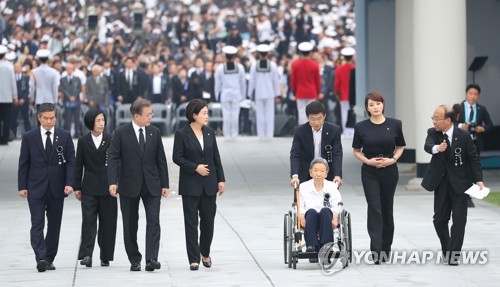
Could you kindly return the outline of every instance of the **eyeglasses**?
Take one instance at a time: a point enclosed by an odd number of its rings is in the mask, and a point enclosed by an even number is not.
[[[438,118],[434,116],[432,116],[431,119],[432,121],[436,121],[445,120],[445,118]]]
[[[141,116],[148,118],[153,118],[155,113],[153,111],[152,113],[148,115],[149,114],[144,114]]]

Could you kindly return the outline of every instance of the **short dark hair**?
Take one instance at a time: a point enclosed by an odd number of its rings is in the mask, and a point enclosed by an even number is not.
[[[306,112],[306,116],[313,115],[321,113],[324,115],[326,114],[326,110],[324,105],[318,101],[313,101],[307,105],[305,110]]]
[[[472,88],[476,89],[478,92],[479,95],[481,93],[481,89],[479,85],[474,83],[471,84],[467,85],[466,89],[466,93]]]
[[[208,107],[207,103],[203,101],[198,99],[194,99],[189,102],[186,108],[186,117],[187,119],[190,123],[195,121],[194,117],[195,113],[197,116],[204,107]]]
[[[351,55],[349,56],[344,56],[345,61],[351,61],[353,58],[353,56]]]
[[[97,108],[92,108],[86,112],[84,116],[84,123],[86,127],[90,130],[93,130],[95,125],[95,120],[98,115],[103,114],[105,123],[106,126],[106,117],[105,113],[101,110]]]
[[[384,104],[385,102],[383,97],[380,93],[376,92],[370,92],[365,98],[365,109],[369,117],[371,114],[368,110],[368,100],[370,100],[383,103]],[[384,106],[384,110],[383,108],[382,113],[384,113],[385,108],[385,104]]]
[[[50,103],[42,103],[37,107],[37,111],[38,117],[40,117],[42,113],[49,112],[56,112],[56,107],[54,104]],[[56,115],[57,117],[57,112]]]
[[[143,108],[146,107],[151,107],[151,101],[144,99],[136,99],[132,104],[130,108],[130,113],[131,111],[132,116],[137,114],[138,115],[142,115]]]

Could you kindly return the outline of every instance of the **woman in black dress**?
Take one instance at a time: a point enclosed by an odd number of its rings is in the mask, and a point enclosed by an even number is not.
[[[92,256],[94,248],[96,233],[97,235],[97,241],[100,248],[100,254],[101,266],[109,266],[109,262],[113,260],[114,256],[117,222],[117,199],[109,194],[107,170],[107,156],[108,150],[111,140],[111,135],[104,132],[106,121],[105,114],[97,108],[92,108],[84,115],[84,122],[86,126],[90,131],[87,135],[82,136],[78,140],[75,169],[76,173],[75,182],[73,186],[77,198],[81,201],[82,215],[82,227],[81,242],[78,257],[80,264],[88,267],[92,267]],[[97,231],[97,221],[99,218],[99,228]]]
[[[208,120],[208,107],[205,102],[196,99],[189,102],[186,108],[186,114],[189,124],[176,132],[173,149],[173,162],[180,166],[179,185],[179,192],[182,196],[187,253],[191,271],[198,270],[201,253],[203,265],[208,268],[213,264],[210,255],[210,249],[213,236],[217,194],[223,195],[225,178],[214,131],[207,126]],[[199,221],[200,236],[198,242],[198,219]]]
[[[364,192],[368,207],[367,218],[367,227],[371,241],[370,246],[373,262],[377,264],[389,257],[394,233],[393,204],[395,191],[399,177],[397,161],[403,152],[405,144],[402,128],[402,121],[384,117],[384,98],[378,93],[374,92],[365,96],[365,108],[370,119],[356,123],[354,133],[353,142],[354,156],[363,163],[361,171],[361,175]]]

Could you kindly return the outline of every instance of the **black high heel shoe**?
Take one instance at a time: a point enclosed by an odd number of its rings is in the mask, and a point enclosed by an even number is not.
[[[197,263],[192,263],[190,266],[190,270],[193,271],[195,271],[199,269],[199,264]]]
[[[204,267],[209,268],[212,266],[212,262],[211,257],[207,257],[209,258],[209,261],[205,262],[202,258],[202,263]]]

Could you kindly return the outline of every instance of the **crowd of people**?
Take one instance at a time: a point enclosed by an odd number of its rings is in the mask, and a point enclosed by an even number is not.
[[[285,113],[297,117],[295,91],[290,88],[292,63],[299,59],[298,47],[301,42],[311,42],[314,48],[309,57],[318,64],[321,78],[321,91],[313,97],[328,103],[337,102],[344,92],[334,90],[335,68],[342,63],[341,50],[346,47],[356,47],[353,1],[185,1],[146,0],[142,1],[90,1],[2,1],[0,25],[1,42],[8,50],[5,54],[5,59],[14,63],[19,80],[29,78],[30,85],[21,85],[30,91],[13,102],[11,126],[13,135],[19,137],[17,119],[24,121],[24,131],[31,127],[26,123],[31,107],[54,96],[41,94],[37,89],[46,79],[34,76],[33,70],[44,65],[37,53],[41,50],[51,51],[45,64],[58,74],[58,86],[54,101],[64,112],[64,127],[71,130],[75,138],[83,133],[79,118],[83,118],[81,106],[98,107],[111,115],[118,104],[129,104],[139,97],[149,99],[154,103],[171,104],[174,108],[193,99],[202,99],[210,103],[221,100],[215,93],[214,72],[225,61],[223,47],[232,46],[238,48],[233,60],[242,65],[249,83],[251,65],[261,57],[257,47],[260,43],[269,45],[268,59],[277,67],[279,85],[274,98],[275,102],[287,104]],[[243,105],[239,121],[241,133],[253,133],[248,122],[248,105]],[[242,99],[253,100],[259,98],[257,91],[245,94]],[[329,120],[335,120],[340,124],[340,109],[335,116],[329,116]],[[266,122],[272,122],[267,115]]]

